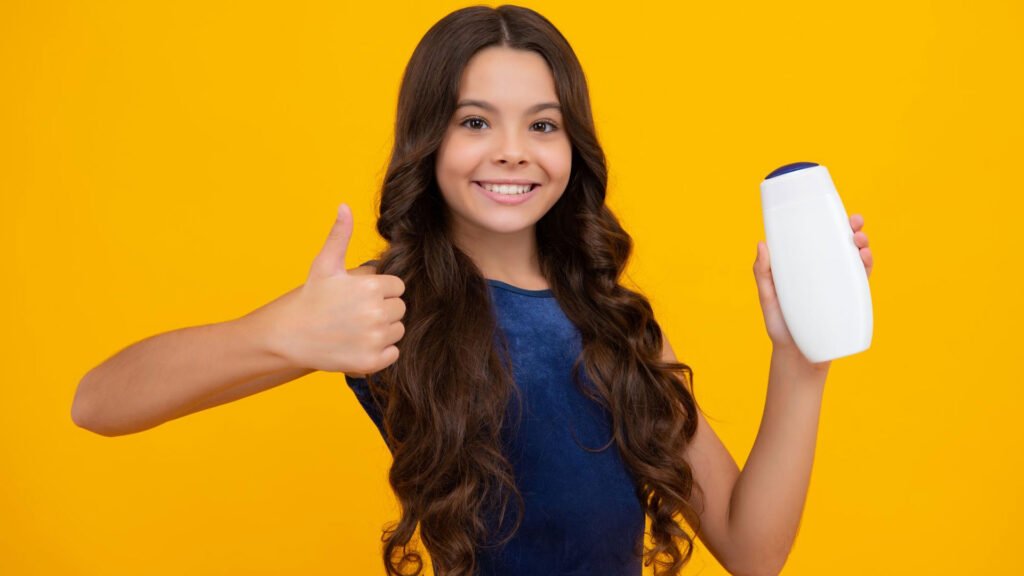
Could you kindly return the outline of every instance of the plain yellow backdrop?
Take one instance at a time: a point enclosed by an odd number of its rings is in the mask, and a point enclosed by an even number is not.
[[[129,436],[106,438],[75,427],[69,414],[74,391],[85,372],[129,344],[163,331],[236,318],[302,283],[342,200],[353,208],[356,228],[346,264],[354,267],[383,246],[374,228],[374,202],[386,164],[401,73],[416,43],[433,23],[465,2],[46,2],[7,0],[0,4],[0,237],[4,256],[0,303],[5,376],[0,387],[0,575],[382,574],[380,533],[399,513],[386,479],[390,453],[339,374],[319,372],[270,391]],[[584,65],[610,170],[609,203],[636,241],[628,277],[648,295],[680,358],[694,368],[697,397],[741,466],[756,436],[765,397],[770,352],[751,268],[763,236],[758,182],[781,164],[810,160],[828,166],[849,214],[862,213],[877,265],[871,276],[876,331],[869,351],[833,362],[824,399],[814,470],[802,527],[784,574],[1008,574],[1018,567],[1022,481],[1021,273],[1024,11],[1020,2],[873,1],[852,3],[530,2],[566,34]],[[686,574],[725,574],[701,546]]]

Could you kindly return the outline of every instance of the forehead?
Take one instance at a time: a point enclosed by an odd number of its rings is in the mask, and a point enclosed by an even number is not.
[[[553,75],[545,59],[534,51],[512,49],[507,47],[488,47],[478,52],[469,60],[462,74],[459,89],[459,98],[487,100],[499,106],[518,107],[527,107],[541,101],[558,101]]]

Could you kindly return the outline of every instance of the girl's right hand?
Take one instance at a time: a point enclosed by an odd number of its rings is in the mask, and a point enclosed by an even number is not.
[[[345,270],[345,258],[353,227],[351,208],[341,203],[335,222],[321,251],[314,260],[305,284],[279,307],[273,319],[275,350],[296,366],[323,371],[363,374],[379,371],[397,361],[400,351],[395,344],[403,337],[405,329],[401,321],[407,307],[400,297],[404,292],[404,282],[395,275],[360,274]]]

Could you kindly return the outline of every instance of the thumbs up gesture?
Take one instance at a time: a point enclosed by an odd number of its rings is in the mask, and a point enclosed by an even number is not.
[[[407,309],[400,296],[404,293],[405,283],[395,275],[362,274],[344,269],[345,258],[353,228],[352,211],[346,204],[342,204],[325,243],[313,262],[306,281],[277,312],[277,350],[294,365],[323,371],[361,374],[379,371],[398,360],[399,350],[396,344],[403,336],[405,330],[401,320]]]

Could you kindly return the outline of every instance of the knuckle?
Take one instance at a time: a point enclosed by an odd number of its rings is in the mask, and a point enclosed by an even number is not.
[[[364,282],[364,286],[367,291],[371,293],[376,294],[380,293],[382,288],[381,283],[379,279],[375,277],[370,277]]]
[[[377,309],[372,306],[365,306],[360,311],[360,315],[363,320],[365,326],[369,328],[377,324],[378,320]]]

